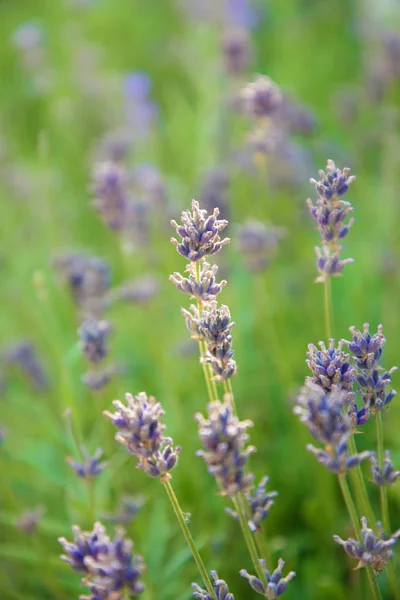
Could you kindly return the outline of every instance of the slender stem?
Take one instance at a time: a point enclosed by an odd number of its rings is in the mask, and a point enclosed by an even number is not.
[[[324,286],[324,300],[325,324],[327,339],[331,339],[333,336],[333,314],[332,307],[331,284],[331,278],[328,276],[325,281]]]
[[[376,415],[377,452],[378,464],[383,473],[384,461],[384,438],[383,427],[382,412],[377,410]],[[387,487],[386,485],[380,486],[381,516],[384,531],[389,536],[391,532],[391,527],[389,511]],[[393,594],[394,599],[398,600],[399,596],[397,583],[397,579],[394,566],[391,561],[387,566],[388,577]]]
[[[262,552],[261,535],[256,544],[255,537],[248,527],[246,515],[249,511],[249,506],[244,494],[238,494],[237,498],[234,502],[245,540],[247,546],[253,563],[257,573],[261,579],[266,585],[266,580],[264,572],[259,563],[259,557],[266,557]],[[218,395],[215,382],[212,376],[212,372],[209,364],[203,362],[203,370],[210,401],[218,399]],[[224,393],[229,395],[233,416],[238,417],[237,413],[232,385],[229,379],[223,382]],[[203,357],[207,348],[206,340],[202,339],[199,343],[201,357]],[[196,280],[200,281],[200,261],[196,262]],[[199,300],[198,305],[199,313],[203,308],[203,302]],[[250,518],[250,514],[247,514],[248,518]]]
[[[194,541],[186,522],[185,517],[180,506],[172,486],[169,480],[165,479],[162,482],[173,508],[178,521],[180,525],[185,538],[201,576],[206,589],[213,600],[217,600],[212,584],[200,555],[197,549]]]
[[[267,584],[266,577],[260,563],[257,550],[254,539],[249,528],[245,515],[245,510],[243,506],[243,498],[241,493],[232,498],[235,509],[237,513],[242,531],[248,550],[249,554],[258,577],[266,587]]]
[[[381,411],[376,411],[376,423],[377,445],[377,456],[379,468],[383,471],[384,463],[384,439],[383,428],[382,415]],[[390,522],[388,508],[387,487],[384,485],[380,486],[381,504],[381,516],[384,530],[389,535],[391,531]]]
[[[88,493],[89,511],[90,521],[92,525],[95,521],[95,497],[93,485],[94,485],[93,479],[91,477],[87,477],[86,476],[85,481],[87,488]]]
[[[218,397],[215,382],[212,377],[212,374],[210,365],[202,360],[206,353],[207,349],[207,345],[206,340],[202,339],[199,341],[200,357],[201,361],[209,399],[211,401],[216,400]]]
[[[340,487],[346,504],[356,537],[359,543],[362,543],[362,539],[357,511],[354,503],[351,494],[345,475],[340,475],[339,473],[338,478]],[[377,582],[375,574],[371,565],[366,565],[366,570],[371,590],[372,596],[374,600],[382,600],[382,598]]]
[[[215,380],[214,382],[211,366],[210,364],[203,361],[206,354],[207,349],[207,345],[206,341],[203,337],[199,342],[200,354],[200,358],[207,387],[208,394],[210,401],[218,400],[218,395]],[[196,269],[195,274],[197,282],[200,282],[201,262],[199,261],[195,262]],[[202,300],[198,300],[198,305],[199,317],[204,308],[204,304]]]
[[[230,398],[230,402],[232,407],[232,412],[234,416],[238,417],[234,396],[232,385],[230,379],[224,381],[224,390],[225,394],[228,394]]]
[[[368,494],[363,474],[359,464],[350,471],[350,475],[353,486],[354,487],[357,500],[362,513],[367,519],[371,527],[375,527],[376,523],[376,519],[372,507]],[[349,450],[351,456],[358,453],[353,434],[349,439]]]
[[[76,424],[75,424],[72,411],[69,406],[65,411],[63,415],[65,419],[68,429],[70,433],[77,453],[81,461],[84,462],[85,457],[84,457],[81,444],[79,439],[79,435],[77,431]]]
[[[124,600],[130,600],[131,598],[130,593],[128,589],[125,589],[124,594]]]

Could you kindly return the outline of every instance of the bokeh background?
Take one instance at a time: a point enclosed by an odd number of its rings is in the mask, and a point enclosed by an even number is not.
[[[238,598],[251,598],[252,591],[238,573],[241,567],[251,569],[237,523],[223,512],[226,504],[196,453],[199,445],[193,413],[206,410],[207,396],[195,345],[191,344],[179,309],[190,302],[167,280],[171,272],[184,270],[185,262],[170,243],[170,222],[195,198],[208,208],[218,205],[229,221],[230,243],[215,258],[228,284],[220,298],[232,312],[235,355],[239,368],[234,387],[239,414],[253,421],[252,441],[258,450],[250,462],[258,479],[267,473],[279,495],[264,528],[273,562],[282,555],[297,575],[286,593],[286,600],[364,598],[364,580],[332,539],[333,532],[345,537],[352,532],[335,479],[304,448],[310,437],[292,413],[293,402],[306,374],[306,345],[325,338],[322,287],[316,283],[314,246],[319,242],[304,201],[316,192],[308,182],[331,157],[340,167],[350,166],[357,178],[348,195],[355,208],[356,224],[344,242],[344,256],[356,259],[332,285],[336,339],[349,337],[348,326],[383,323],[388,340],[383,361],[387,368],[400,361],[399,187],[400,9],[397,1],[339,0],[333,3],[322,0],[181,0],[70,0],[0,0],[0,271],[1,289],[0,336],[1,439],[0,456],[0,597],[15,600],[78,598],[80,577],[59,560],[59,535],[69,536],[72,523],[91,528],[86,487],[65,461],[66,456],[78,457],[71,427],[90,453],[102,446],[109,465],[94,483],[95,516],[105,521],[118,512],[123,497],[131,497],[142,508],[126,527],[147,564],[145,600],[184,600],[190,597],[190,582],[199,578],[161,486],[134,468],[134,460],[113,441],[114,429],[101,413],[116,398],[145,389],[164,404],[169,434],[184,448],[172,480],[208,568],[216,568]],[[109,299],[102,316],[112,323],[107,364],[114,375],[102,391],[93,391],[80,380],[88,368],[79,349],[77,331],[85,309],[73,293],[88,267],[95,296]],[[251,126],[238,105],[239,91],[257,73],[269,74],[286,98],[276,142],[269,147],[261,168],[247,140]],[[128,174],[133,215],[124,236],[106,226],[93,207],[93,172],[98,162],[116,157]],[[282,234],[265,268],[253,271],[240,244],[241,226],[250,218],[275,225]],[[399,406],[395,399],[384,418],[386,441],[396,466],[400,465]],[[393,528],[399,527],[400,490],[390,489]],[[371,423],[357,439],[359,448],[373,448],[376,439]],[[232,71],[232,42],[246,43],[239,70]],[[78,274],[70,273],[71,252],[78,256]],[[379,577],[385,598],[390,598],[384,573]],[[370,495],[376,501],[376,489],[369,484]]]

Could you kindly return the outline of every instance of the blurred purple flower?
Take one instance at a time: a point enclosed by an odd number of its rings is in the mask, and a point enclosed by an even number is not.
[[[138,71],[130,74],[125,77],[124,84],[125,120],[135,139],[144,139],[150,134],[151,128],[157,118],[158,110],[156,104],[150,99],[151,81],[149,75],[143,72]]]
[[[39,390],[45,390],[48,386],[48,381],[42,364],[32,343],[25,340],[21,340],[5,348],[3,355],[4,364],[9,367],[17,367],[26,375],[33,386],[34,387]]]

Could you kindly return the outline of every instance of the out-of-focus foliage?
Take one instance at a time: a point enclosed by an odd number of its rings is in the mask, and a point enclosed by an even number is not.
[[[219,571],[239,600],[252,593],[238,570],[251,567],[236,521],[224,513],[225,502],[195,451],[200,447],[193,413],[205,410],[207,395],[195,345],[191,345],[180,310],[188,302],[168,280],[170,273],[184,269],[184,261],[169,242],[173,231],[169,224],[195,198],[209,209],[219,205],[232,241],[217,256],[221,277],[229,282],[219,298],[228,305],[236,325],[232,332],[238,373],[233,383],[240,417],[255,421],[250,437],[258,452],[250,460],[258,482],[266,473],[279,494],[265,524],[265,537],[274,566],[281,554],[297,576],[286,591],[286,600],[338,600],[344,597],[365,598],[361,578],[331,537],[335,533],[346,539],[352,533],[336,481],[304,448],[309,439],[291,408],[306,373],[306,346],[325,338],[322,285],[313,283],[316,276],[314,247],[319,241],[304,200],[316,192],[308,182],[331,157],[340,167],[350,166],[357,178],[348,194],[357,221],[343,244],[355,262],[332,284],[335,338],[349,338],[349,326],[385,324],[387,365],[400,363],[400,219],[398,195],[400,174],[400,10],[396,2],[287,0],[235,1],[56,0],[44,2],[1,0],[0,5],[0,351],[0,525],[0,596],[6,600],[59,600],[79,597],[79,577],[59,560],[58,536],[70,537],[73,522],[85,529],[93,526],[86,485],[64,459],[79,460],[74,435],[91,458],[100,446],[109,465],[94,479],[95,518],[105,520],[137,513],[129,497],[142,506],[126,529],[147,564],[145,600],[186,600],[198,575],[161,485],[134,468],[133,458],[115,443],[113,426],[101,415],[116,397],[145,390],[162,402],[169,435],[183,448],[172,480],[208,568]],[[267,154],[266,162],[255,162],[248,150],[249,123],[233,107],[239,91],[257,72],[270,75],[286,98],[279,129],[285,135]],[[92,184],[97,161],[123,156],[131,199],[128,227],[122,233],[101,204],[106,192]],[[77,331],[89,310],[110,322],[106,342],[108,357],[91,369],[81,352]],[[244,226],[250,219],[272,223],[271,233],[256,227],[262,244],[274,251],[266,257],[245,253]],[[394,399],[388,416],[384,415],[385,443],[397,468],[400,462],[398,401]],[[242,66],[227,64],[227,37],[239,28],[252,41]],[[399,527],[400,490],[396,485],[389,490],[394,529]],[[361,451],[375,444],[374,429],[368,423],[356,440]],[[390,598],[384,572],[379,579],[385,598]],[[378,499],[377,488],[367,483],[374,502]]]

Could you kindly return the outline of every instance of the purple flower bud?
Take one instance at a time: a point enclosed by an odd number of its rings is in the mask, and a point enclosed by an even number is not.
[[[356,568],[363,567],[367,565],[371,565],[376,573],[381,572],[386,566],[388,562],[393,556],[393,552],[391,548],[396,544],[400,535],[400,530],[397,531],[388,538],[383,532],[378,523],[379,531],[377,536],[372,529],[368,528],[366,517],[361,518],[362,527],[361,531],[362,543],[360,543],[351,538],[347,540],[343,540],[337,535],[332,536],[335,541],[343,546],[346,553],[354,558],[358,558],[359,562]]]
[[[265,575],[267,583],[266,587],[257,577],[249,574],[245,569],[240,571],[240,575],[248,579],[250,585],[254,591],[270,600],[277,600],[286,590],[290,581],[296,576],[295,572],[290,572],[286,577],[282,577],[283,573],[282,573],[285,562],[280,558],[276,569],[271,573],[266,568],[265,560],[260,560],[260,563]]]

